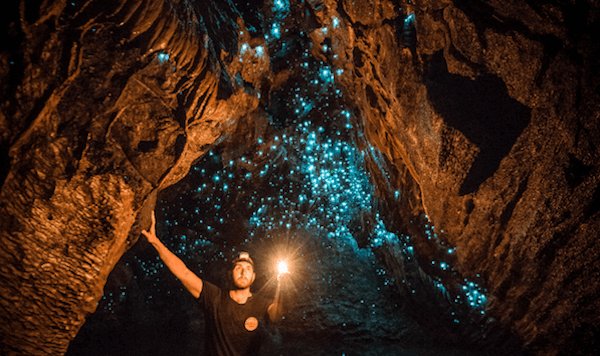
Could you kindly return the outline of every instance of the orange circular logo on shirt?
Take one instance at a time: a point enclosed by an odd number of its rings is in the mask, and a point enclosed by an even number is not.
[[[258,322],[257,318],[253,317],[248,317],[245,322],[245,326],[246,330],[251,331],[252,331],[256,330],[258,326]]]

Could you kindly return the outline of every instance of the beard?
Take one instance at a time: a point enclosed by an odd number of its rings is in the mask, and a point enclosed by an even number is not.
[[[236,289],[245,289],[249,287],[252,283],[253,282],[249,279],[245,277],[240,277],[234,280],[234,285]]]

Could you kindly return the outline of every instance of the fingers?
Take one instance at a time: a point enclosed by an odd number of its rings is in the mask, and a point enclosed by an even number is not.
[[[152,233],[145,230],[140,231],[145,238],[147,242],[152,243],[157,240],[157,239],[156,235]]]
[[[154,209],[151,214],[151,226],[150,230],[154,235],[155,233],[155,228],[156,222]]]

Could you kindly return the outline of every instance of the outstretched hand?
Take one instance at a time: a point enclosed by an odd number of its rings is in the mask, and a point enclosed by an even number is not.
[[[144,230],[142,230],[142,233],[145,237],[149,243],[152,243],[159,240],[156,235],[155,230],[155,223],[156,225],[155,215],[154,211],[152,211],[151,218],[151,224],[150,231]]]

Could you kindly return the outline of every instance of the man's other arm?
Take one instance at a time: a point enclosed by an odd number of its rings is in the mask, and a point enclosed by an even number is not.
[[[268,307],[267,311],[269,318],[272,322],[280,321],[282,317],[283,313],[281,299],[281,282],[279,276],[278,279],[275,295],[272,302]]]

